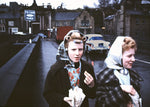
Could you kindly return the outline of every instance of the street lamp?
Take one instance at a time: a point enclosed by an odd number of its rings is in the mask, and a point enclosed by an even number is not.
[[[104,33],[105,27],[103,27],[105,26],[101,27],[103,35]]]

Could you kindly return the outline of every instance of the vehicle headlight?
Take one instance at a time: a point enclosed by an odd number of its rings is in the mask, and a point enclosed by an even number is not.
[[[94,45],[90,43],[86,43],[86,45],[92,48],[94,47]]]

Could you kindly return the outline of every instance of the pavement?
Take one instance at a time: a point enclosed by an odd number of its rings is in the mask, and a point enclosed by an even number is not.
[[[11,94],[12,93],[15,86],[20,77],[21,74],[27,62],[27,61],[31,54],[35,46],[35,44],[27,44],[26,46],[13,57],[4,65],[0,68],[0,106],[4,106],[7,102]]]

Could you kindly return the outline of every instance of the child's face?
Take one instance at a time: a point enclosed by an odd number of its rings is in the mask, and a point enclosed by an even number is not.
[[[130,49],[126,51],[125,50],[122,57],[123,61],[123,65],[124,67],[129,69],[132,68],[132,65],[135,60],[135,56],[134,58],[135,53],[135,49],[131,49],[133,48]]]
[[[79,62],[79,61],[81,58],[83,54],[83,42],[79,43],[75,43],[74,41],[70,41],[68,45],[68,55],[70,59],[74,62]],[[78,41],[82,41],[80,40],[75,40]]]

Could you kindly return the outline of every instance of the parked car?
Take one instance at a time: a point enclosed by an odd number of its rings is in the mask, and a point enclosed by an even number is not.
[[[46,38],[47,36],[42,33],[38,33],[38,37],[39,36],[42,38]]]
[[[88,38],[87,39],[85,47],[85,51],[88,53],[93,52],[98,52],[107,54],[108,51],[110,47],[110,42],[109,41],[105,41],[103,36],[100,34],[88,34],[84,35]]]
[[[27,35],[27,33],[21,32],[15,32],[14,35]]]

